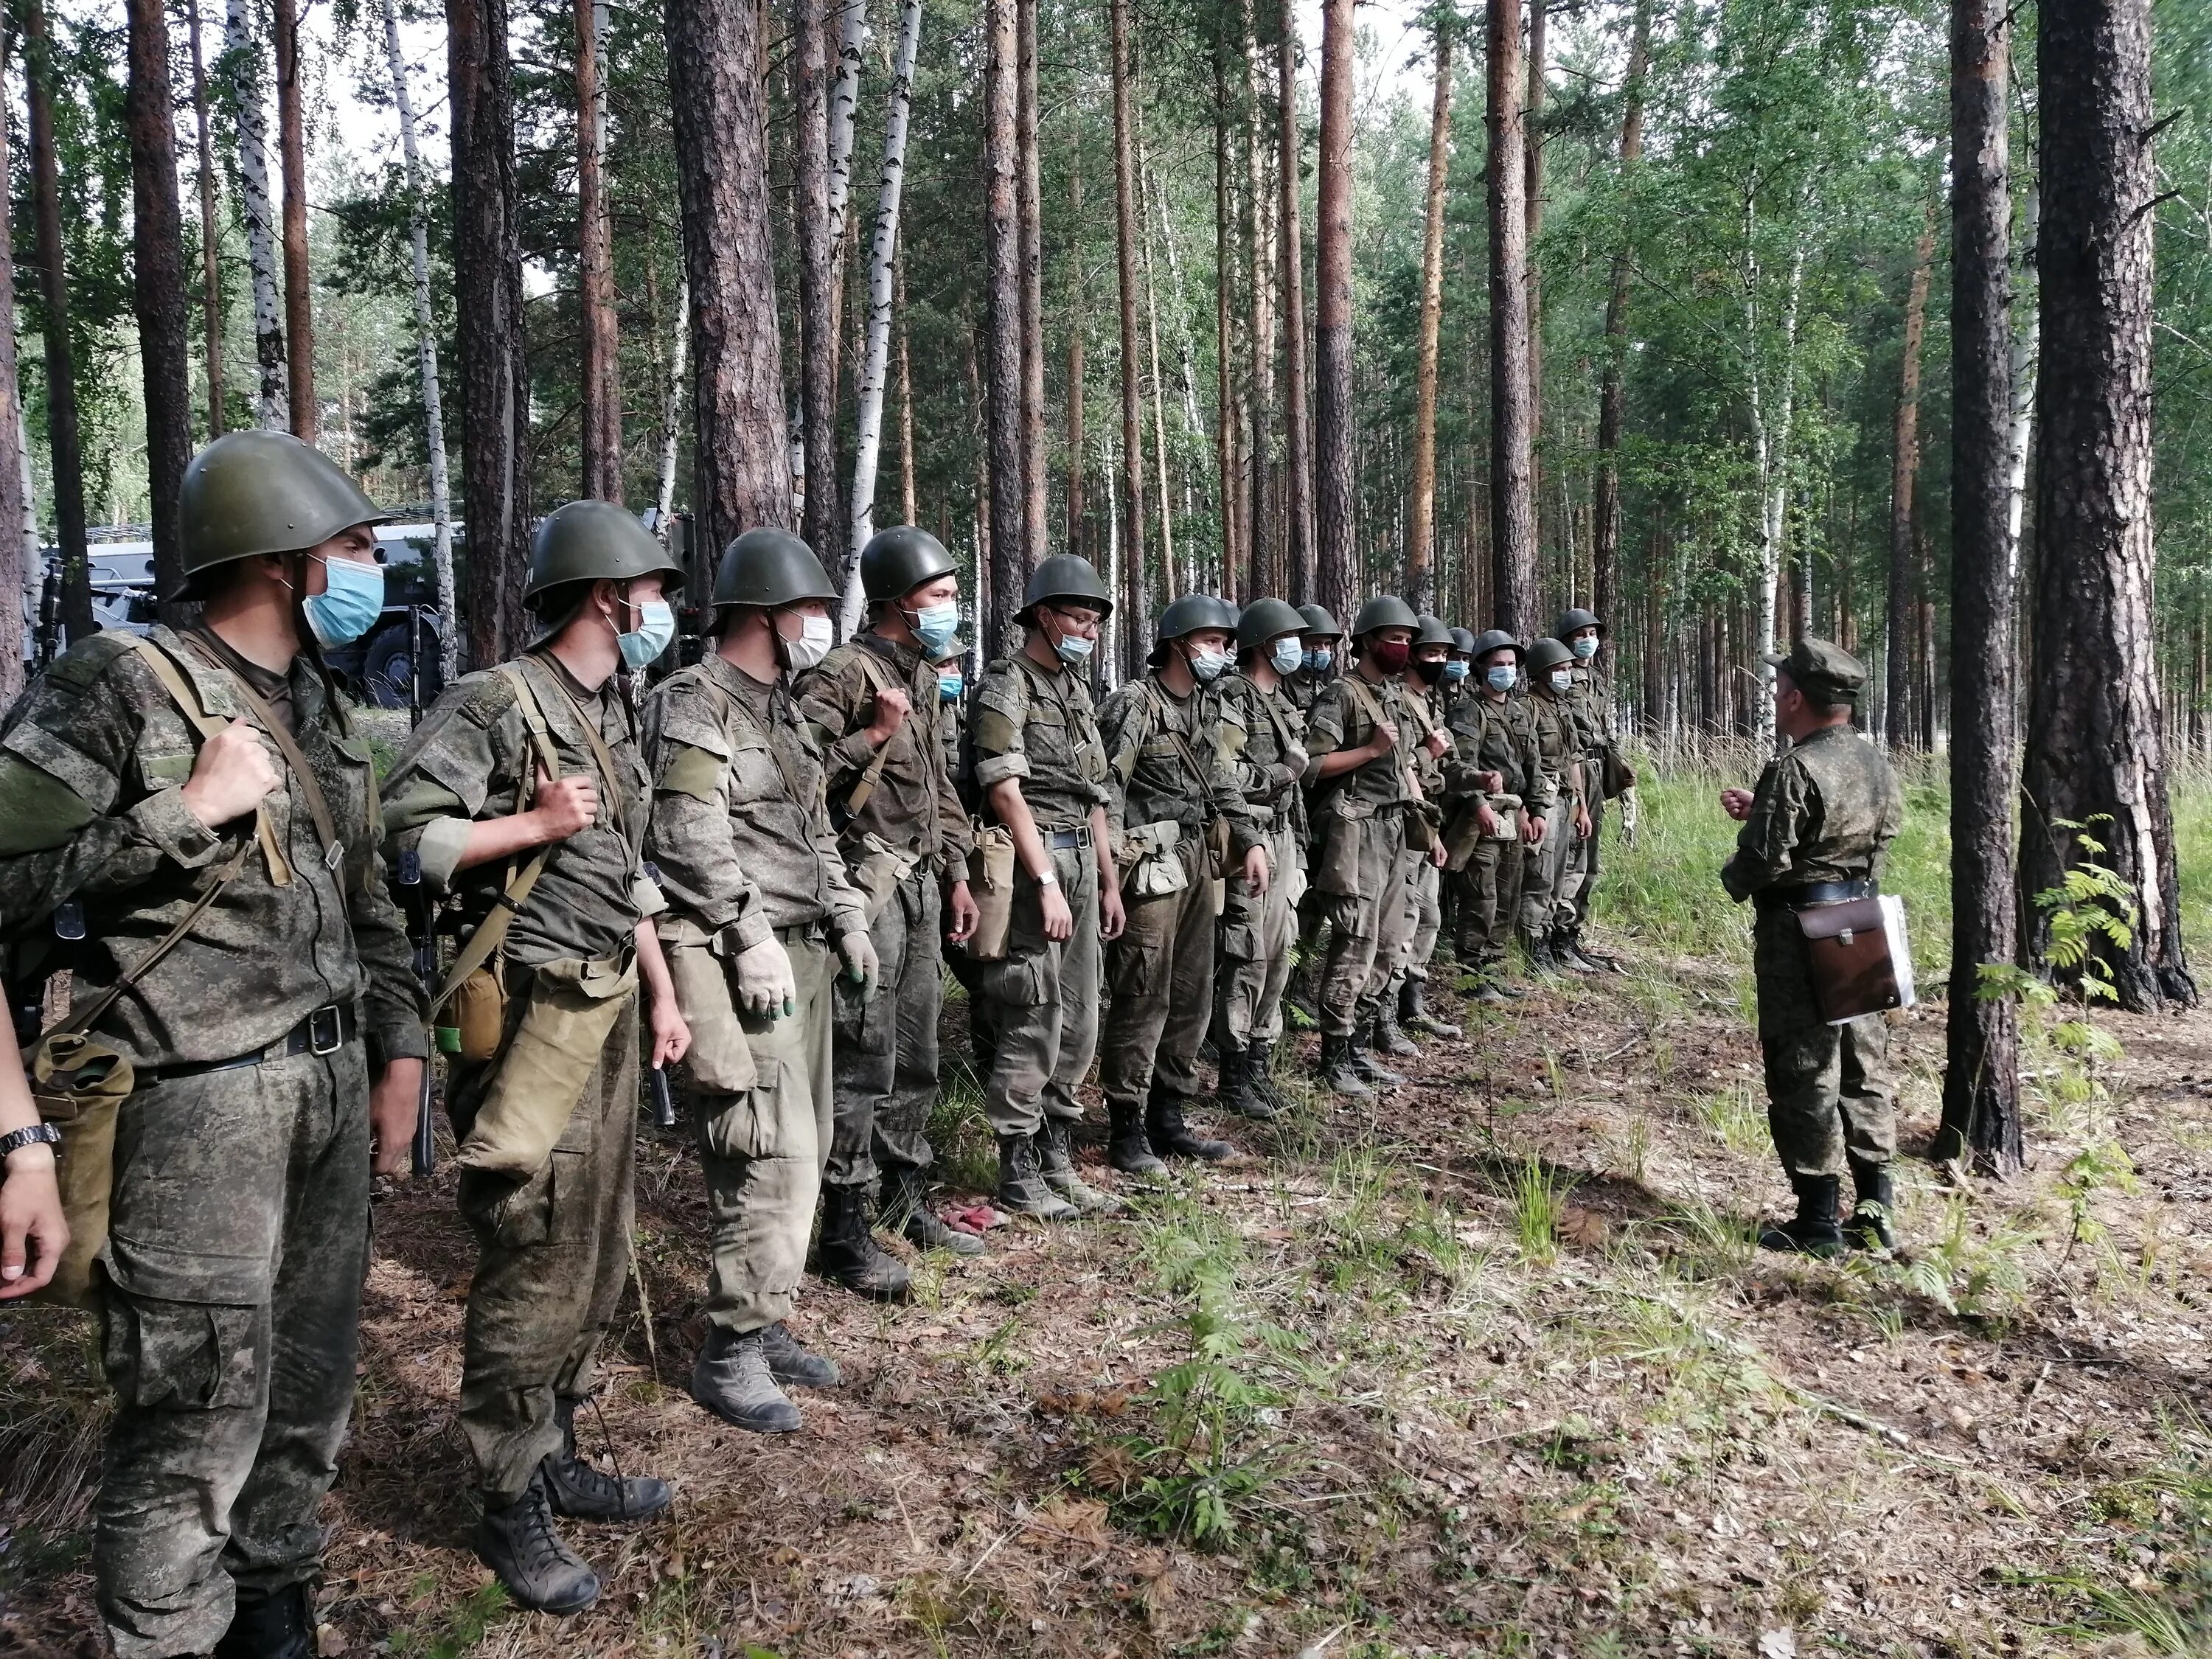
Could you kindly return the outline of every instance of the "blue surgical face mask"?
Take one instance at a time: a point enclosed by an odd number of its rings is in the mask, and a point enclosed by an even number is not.
[[[383,567],[343,558],[322,558],[326,574],[326,592],[305,598],[301,605],[309,629],[320,646],[328,650],[360,639],[372,628],[383,610],[386,588]]]
[[[1304,665],[1308,671],[1317,674],[1328,672],[1333,663],[1333,653],[1328,648],[1306,649],[1303,653]]]
[[[1562,668],[1553,671],[1549,677],[1549,683],[1554,692],[1563,694],[1572,690],[1573,678],[1571,671]]]
[[[1219,677],[1228,667],[1230,659],[1226,653],[1218,648],[1210,647],[1192,651],[1186,659],[1191,673],[1200,684],[1210,684]]]
[[[1469,672],[1469,665],[1467,662],[1455,659],[1448,661],[1444,668],[1444,678],[1447,682],[1455,684],[1466,679]]]
[[[675,636],[675,620],[672,606],[664,599],[651,599],[638,602],[639,627],[635,631],[618,633],[617,643],[624,666],[632,672],[641,670],[660,656]]]
[[[1588,661],[1596,654],[1600,645],[1599,635],[1588,635],[1577,638],[1572,641],[1571,649],[1577,660]]]
[[[1279,674],[1288,675],[1299,668],[1305,654],[1300,643],[1295,637],[1276,641],[1271,651],[1271,665]]]
[[[1066,633],[1054,640],[1054,650],[1065,664],[1079,666],[1085,664],[1092,654],[1096,642],[1092,638]]]
[[[1516,684],[1518,678],[1518,669],[1511,665],[1495,665],[1486,670],[1486,682],[1492,690],[1501,694],[1511,691]]]
[[[949,602],[903,613],[926,654],[934,656],[941,653],[957,635],[959,616],[958,605]]]
[[[940,672],[939,680],[941,703],[950,703],[957,701],[964,688],[964,677],[960,672]]]

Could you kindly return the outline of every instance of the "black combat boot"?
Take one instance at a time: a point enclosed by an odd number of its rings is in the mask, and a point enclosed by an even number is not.
[[[1164,1178],[1168,1167],[1156,1156],[1146,1135],[1144,1110],[1134,1105],[1109,1102],[1109,1161],[1116,1170],[1149,1180]]]
[[[523,1495],[510,1504],[485,1507],[472,1540],[479,1559],[494,1571],[511,1599],[523,1607],[558,1614],[575,1613],[595,1603],[602,1586],[596,1572],[568,1547],[556,1529],[540,1468]]]
[[[1072,1155],[1072,1126],[1067,1120],[1047,1116],[1035,1139],[1043,1179],[1052,1191],[1084,1214],[1118,1215],[1127,1206],[1115,1194],[1091,1186],[1082,1179]]]
[[[869,1212],[869,1191],[865,1186],[825,1184],[822,1188],[823,1214],[815,1269],[821,1277],[878,1301],[905,1301],[910,1292],[910,1275],[904,1265],[882,1250],[874,1239]]]
[[[1853,1212],[1841,1229],[1852,1248],[1886,1257],[1895,1249],[1893,1188],[1887,1164],[1869,1164],[1855,1158],[1849,1161],[1856,1199]]]
[[[1333,1093],[1358,1098],[1371,1098],[1373,1092],[1357,1062],[1357,1039],[1352,1035],[1335,1036],[1323,1033],[1321,1042],[1319,1068],[1322,1082]]]
[[[1380,1017],[1371,1012],[1364,1023],[1357,1028],[1351,1040],[1352,1063],[1363,1079],[1371,1085],[1402,1084],[1406,1079],[1404,1074],[1383,1066],[1375,1056],[1387,1051],[1376,1033]]]
[[[1218,1162],[1228,1158],[1235,1150],[1230,1142],[1202,1137],[1188,1127],[1184,1118],[1185,1100],[1155,1086],[1149,1098],[1145,1118],[1146,1133],[1152,1151],[1161,1157]]]
[[[886,1224],[894,1227],[911,1243],[920,1249],[945,1249],[964,1257],[982,1255],[986,1245],[979,1237],[946,1225],[927,1202],[927,1176],[923,1169],[896,1165],[887,1168],[883,1175],[879,1212]]]
[[[311,1591],[306,1583],[296,1583],[262,1595],[239,1590],[230,1626],[214,1650],[215,1659],[313,1659],[316,1650],[316,1627]]]
[[[1838,1219],[1840,1179],[1834,1176],[1791,1178],[1798,1202],[1797,1214],[1792,1221],[1767,1227],[1761,1231],[1759,1242],[1762,1249],[1804,1254],[1825,1259],[1843,1255],[1846,1245]]]
[[[737,1335],[711,1323],[694,1368],[690,1389],[695,1400],[724,1421],[757,1433],[793,1432],[802,1425],[799,1411],[781,1391],[771,1372],[765,1331],[757,1330]]]
[[[1462,1035],[1462,1027],[1438,1018],[1428,1012],[1425,998],[1426,981],[1409,976],[1401,988],[1399,1000],[1398,1024],[1401,1029],[1442,1039],[1457,1038]]]
[[[1224,1109],[1256,1121],[1269,1121],[1276,1116],[1276,1109],[1261,1091],[1253,1073],[1254,1048],[1222,1049],[1217,1097]]]
[[[1554,929],[1553,939],[1553,954],[1559,964],[1570,971],[1582,975],[1595,975],[1603,971],[1599,963],[1585,954],[1581,949],[1578,926],[1570,925]]]
[[[1250,1045],[1248,1055],[1248,1073],[1259,1097],[1270,1106],[1277,1115],[1292,1110],[1297,1103],[1276,1082],[1274,1075],[1275,1043],[1255,1041]]]
[[[1395,1001],[1386,994],[1377,1004],[1370,1027],[1370,1048],[1376,1053],[1404,1057],[1417,1057],[1423,1052],[1400,1027],[1397,1022]]]
[[[557,1396],[556,1403],[556,1417],[562,1432],[562,1450],[544,1459],[543,1471],[548,1500],[554,1512],[564,1517],[599,1522],[639,1522],[653,1518],[667,1509],[673,1498],[669,1485],[653,1477],[615,1477],[576,1455],[574,1419],[580,1401],[574,1396]]]
[[[1000,1177],[994,1201],[999,1208],[1012,1212],[1033,1215],[1049,1222],[1066,1222],[1077,1219],[1081,1212],[1053,1192],[1043,1177],[1035,1142],[1030,1135],[1001,1135],[998,1137],[1000,1163]]]
[[[1470,994],[1474,1002],[1486,1006],[1501,1006],[1508,1004],[1512,999],[1500,981],[1496,966],[1486,963],[1479,973],[1475,988]]]
[[[1550,930],[1534,931],[1523,930],[1522,937],[1532,969],[1539,975],[1555,975],[1562,969],[1554,954]]]
[[[763,1328],[758,1334],[769,1375],[779,1387],[801,1386],[818,1389],[832,1389],[842,1385],[842,1374],[834,1362],[804,1347],[781,1321]]]

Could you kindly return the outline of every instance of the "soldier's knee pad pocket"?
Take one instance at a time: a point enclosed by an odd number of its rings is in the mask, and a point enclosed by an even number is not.
[[[1257,929],[1249,923],[1242,921],[1222,926],[1219,936],[1220,954],[1225,958],[1241,962],[1255,960],[1258,956]]]
[[[264,1387],[258,1310],[252,1306],[155,1300],[116,1295],[108,1300],[105,1358],[108,1378],[120,1401],[133,1407],[174,1411],[209,1411],[251,1407],[258,1402]]]
[[[1010,956],[982,965],[978,976],[981,994],[992,1002],[1014,1007],[1036,1007],[1054,1000],[1046,957],[1042,955]]]
[[[809,1114],[803,1134],[793,1121],[792,1094],[767,1082],[777,1073],[772,1066],[760,1085],[729,1100],[702,1125],[702,1138],[707,1151],[714,1157],[732,1160],[765,1160],[814,1155],[812,1119]]]

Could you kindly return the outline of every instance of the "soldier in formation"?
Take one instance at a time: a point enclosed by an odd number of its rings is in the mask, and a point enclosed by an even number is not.
[[[1540,852],[1553,807],[1552,785],[1546,776],[1535,719],[1526,697],[1515,696],[1520,679],[1521,646],[1510,633],[1494,629],[1470,641],[1475,689],[1456,702],[1449,716],[1455,747],[1447,766],[1449,867],[1458,890],[1456,950],[1460,964],[1477,975],[1476,1000],[1496,1006],[1524,994],[1510,980],[1509,951],[1528,858]]]
[[[1596,671],[1606,627],[1593,611],[1570,608],[1557,618],[1553,635],[1571,652],[1571,684],[1565,701],[1578,726],[1588,790],[1584,799],[1589,832],[1574,842],[1565,858],[1554,903],[1554,950],[1564,965],[1580,973],[1606,965],[1584,947],[1582,936],[1599,872],[1606,801],[1623,795],[1623,833],[1632,834],[1634,775],[1621,754],[1608,703]]]
[[[1581,748],[1581,726],[1570,701],[1572,690],[1571,653],[1559,641],[1547,636],[1534,642],[1527,657],[1528,708],[1537,735],[1541,793],[1549,800],[1540,835],[1532,842],[1523,871],[1521,920],[1522,937],[1532,965],[1540,972],[1551,973],[1571,965],[1559,954],[1560,894],[1575,842],[1590,833]]]
[[[1430,1009],[1427,999],[1431,969],[1443,926],[1442,877],[1445,854],[1442,838],[1444,765],[1454,746],[1446,722],[1446,695],[1454,641],[1451,630],[1440,617],[1423,612],[1403,683],[1404,696],[1416,736],[1412,759],[1423,798],[1419,807],[1408,814],[1407,827],[1414,858],[1409,883],[1415,917],[1403,964],[1382,1007],[1381,1036],[1389,1052],[1409,1056],[1419,1053],[1413,1035],[1453,1039],[1462,1029]]]

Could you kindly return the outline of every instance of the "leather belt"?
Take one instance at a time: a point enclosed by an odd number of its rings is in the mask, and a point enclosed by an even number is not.
[[[1755,910],[1763,913],[1786,910],[1794,911],[1809,907],[1848,902],[1875,896],[1877,884],[1869,878],[1850,880],[1825,882],[1759,891],[1752,896]]]
[[[1087,824],[1074,829],[1044,831],[1042,836],[1046,845],[1051,850],[1066,850],[1090,848],[1092,844],[1092,830]]]
[[[282,1038],[263,1048],[230,1059],[208,1062],[190,1062],[138,1072],[136,1078],[141,1086],[215,1072],[243,1068],[304,1054],[324,1055],[333,1054],[358,1039],[360,1023],[351,1005],[325,1005],[306,1017]]]

